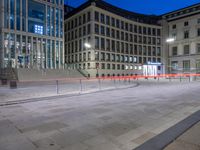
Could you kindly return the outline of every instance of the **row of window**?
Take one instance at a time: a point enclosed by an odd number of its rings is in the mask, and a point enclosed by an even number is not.
[[[84,63],[82,64],[75,64],[74,68],[82,69],[99,69],[106,70],[104,69],[110,70],[108,69],[117,70],[142,70],[142,66],[127,65],[123,64],[114,64],[106,63],[108,64],[104,63],[100,63],[102,64],[96,63],[94,68],[91,66],[91,63]]]
[[[78,27],[86,23],[90,22],[91,18],[91,14],[92,13],[88,12],[86,13],[85,13],[81,15],[80,15],[77,17],[69,21],[65,24],[65,31],[69,31]]]
[[[183,61],[182,62],[182,67],[179,67],[179,65],[178,61],[172,61],[171,64],[171,71],[190,71],[191,67],[190,69],[190,60],[185,60]],[[200,66],[197,66],[197,68],[200,67]]]
[[[7,1],[9,0],[4,0],[4,28],[7,28],[13,30],[17,29],[16,30],[38,34],[58,37],[63,38],[63,32],[64,34],[63,27],[63,10],[59,8],[48,6],[50,5],[44,5],[43,3],[34,1],[35,0],[13,0]],[[20,5],[20,1],[22,1],[22,5]],[[28,6],[28,9],[25,8]],[[22,11],[22,16],[21,14]]]
[[[159,29],[147,27],[144,27],[131,24],[115,18],[113,17],[111,17],[107,15],[105,15],[102,13],[95,11],[95,21],[104,24],[114,27],[127,31],[137,33],[143,34],[147,35],[145,34],[156,36],[156,35],[159,36],[161,35],[161,30]]]
[[[141,63],[146,64],[148,62],[161,62],[161,60],[160,58],[152,57],[139,57],[135,56],[121,55],[117,54],[100,52],[96,52],[95,54],[95,58],[93,58],[97,61],[102,61],[113,62],[130,63]],[[86,52],[88,53],[81,53],[68,56],[67,62],[72,63],[91,61],[91,52]]]
[[[183,55],[189,55],[190,53],[190,45],[184,45],[183,50]],[[177,56],[178,54],[178,48],[179,47],[175,46],[173,47],[172,48],[172,56]],[[200,54],[200,43],[197,43],[196,48],[196,53],[199,54]]]
[[[5,33],[4,36],[4,49],[3,54],[4,58],[4,67],[6,67],[10,66],[14,68],[16,67],[19,68],[29,68],[33,67],[33,66],[41,69],[42,68],[49,68],[51,69],[60,68],[64,61],[63,58],[64,53],[63,52],[63,42],[61,41],[46,39],[22,35],[20,35]]]
[[[146,55],[148,52],[149,56],[154,55],[162,56],[161,55],[161,48],[159,47],[156,48],[154,45],[154,47],[150,46],[145,46],[133,44],[130,44],[123,42],[107,39],[96,36],[95,39],[95,49],[101,50],[105,50],[110,51],[121,53],[128,53],[138,55],[142,55],[142,52]]]
[[[194,12],[200,10],[200,6],[197,5],[196,7],[193,7],[189,9],[185,9],[181,11],[171,14],[166,16],[166,18],[171,18],[179,16],[184,15],[188,13]]]
[[[190,38],[190,30],[185,30],[183,36],[184,39],[186,39]],[[197,28],[196,34],[199,38],[200,36],[200,28]],[[175,40],[177,36],[177,33],[174,32],[173,34],[172,32],[172,36]]]
[[[45,1],[55,4],[59,5],[63,5],[64,4],[64,0],[45,0]]]
[[[88,25],[83,25],[85,26],[81,27],[80,28],[73,31],[69,32],[66,34],[65,35],[65,42],[71,41],[72,40],[77,39],[83,36],[89,35],[91,32],[91,25],[90,24],[86,24]]]
[[[157,45],[161,44],[161,40],[160,38],[152,37],[143,36],[139,35],[140,36],[136,35],[135,35],[131,33],[125,32],[121,31],[121,32],[118,30],[112,29],[108,27],[102,26],[104,25],[99,26],[98,24],[95,24],[95,34],[96,34],[109,37],[120,40],[122,40],[130,42],[149,44],[159,44]],[[157,43],[156,41],[157,39]]]

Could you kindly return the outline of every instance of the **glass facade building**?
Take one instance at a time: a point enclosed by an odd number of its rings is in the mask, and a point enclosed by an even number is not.
[[[46,69],[59,69],[64,68],[64,51],[63,44],[64,39],[63,35],[64,31],[63,27],[64,21],[64,0],[1,0],[0,3],[1,8],[0,15],[1,22],[0,23],[0,62],[1,68],[23,68]]]

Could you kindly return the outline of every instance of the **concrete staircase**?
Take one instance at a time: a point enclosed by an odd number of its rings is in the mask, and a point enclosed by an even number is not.
[[[75,78],[83,78],[85,77],[76,70],[60,69],[46,69],[42,70],[34,69],[25,69],[19,68],[21,69],[17,69],[17,74],[19,82],[20,81],[34,81],[43,80],[54,79],[58,79]]]

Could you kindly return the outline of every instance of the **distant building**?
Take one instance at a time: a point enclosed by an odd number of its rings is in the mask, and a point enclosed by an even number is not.
[[[137,74],[154,75],[165,73],[164,72],[162,41],[162,27],[160,23],[161,18],[157,16],[146,15],[134,13],[114,6],[102,0],[90,0],[67,14],[65,18],[65,61],[68,67],[66,68],[77,69],[89,76],[120,76]]]
[[[170,41],[168,42],[164,41],[163,49],[167,52],[165,57],[167,65],[166,64],[167,68],[166,68],[169,73],[200,73],[200,3],[181,9],[162,15],[163,23],[164,37],[162,37],[166,40],[167,39],[171,39],[171,43]]]
[[[64,29],[64,0],[55,0],[51,1],[37,0],[1,0],[0,3],[1,10],[0,15],[1,22],[0,23],[0,59],[0,68],[11,68],[44,69],[57,69],[64,68]]]
[[[64,7],[64,14],[65,16],[70,12],[74,10],[75,8],[71,6],[65,4]]]

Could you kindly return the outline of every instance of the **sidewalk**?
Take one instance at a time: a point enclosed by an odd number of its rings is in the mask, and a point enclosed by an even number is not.
[[[200,110],[199,110],[183,120],[161,133],[149,140],[144,143],[135,149],[133,150],[200,150]]]
[[[137,81],[131,80],[100,80],[97,79],[93,80],[86,80],[60,81],[56,82],[56,81],[45,82],[39,81],[41,82],[32,82],[18,83],[18,87],[15,89],[10,89],[9,86],[1,86],[0,89],[0,105],[3,105],[12,102],[16,103],[17,101],[21,101],[33,99],[44,98],[55,96],[68,95],[73,95],[89,93],[108,90],[120,89],[125,88],[129,88],[137,86]]]
[[[172,143],[167,146],[164,150],[200,150],[200,122],[198,122],[198,123],[194,125],[194,126],[189,129],[179,137]]]

